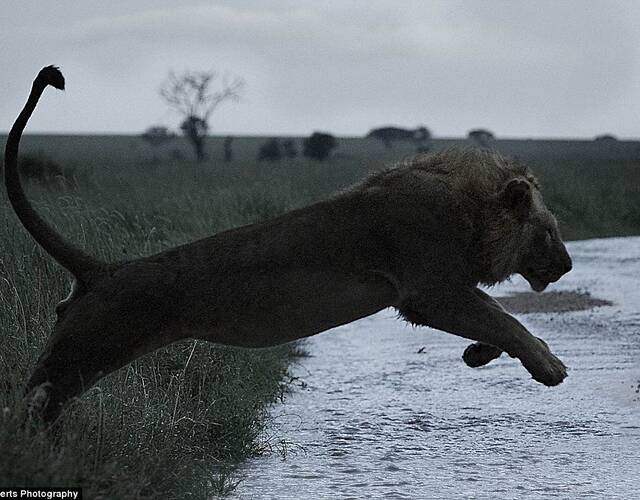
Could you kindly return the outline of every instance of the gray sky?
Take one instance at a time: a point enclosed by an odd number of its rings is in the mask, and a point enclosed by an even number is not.
[[[48,92],[28,128],[40,132],[140,132],[154,123],[176,128],[180,118],[166,107],[156,91],[170,70],[215,69],[245,78],[246,88],[241,102],[224,104],[212,118],[212,133],[302,135],[318,129],[342,135],[362,135],[375,126],[390,124],[413,127],[424,123],[437,136],[459,136],[476,127],[487,127],[502,137],[589,137],[606,132],[629,138],[640,137],[640,4],[637,0],[515,1],[479,0],[416,1],[410,0],[284,0],[182,1],[152,0],[88,0],[80,1],[4,0],[0,17],[0,58],[1,68],[0,130],[7,130],[21,106],[36,72],[44,65],[58,63],[68,80],[66,93]]]

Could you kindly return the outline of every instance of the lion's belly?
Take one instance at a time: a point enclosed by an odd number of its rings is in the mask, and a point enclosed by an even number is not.
[[[396,290],[384,279],[377,277],[363,280],[353,276],[318,274],[308,274],[282,277],[281,282],[289,285],[278,289],[264,287],[259,283],[250,284],[245,290],[252,289],[248,297],[243,297],[241,307],[235,310],[230,309],[217,315],[215,322],[208,331],[199,333],[199,337],[223,344],[250,347],[264,347],[277,345],[313,335],[329,329],[370,315],[396,302]]]

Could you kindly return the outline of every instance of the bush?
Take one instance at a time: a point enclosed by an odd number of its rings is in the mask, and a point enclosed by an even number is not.
[[[370,130],[366,136],[368,138],[372,138],[383,142],[386,148],[391,148],[393,142],[400,141],[411,141],[416,143],[417,147],[422,148],[426,147],[426,143],[431,139],[431,133],[428,128],[424,126],[420,126],[415,129],[408,129],[392,126],[387,126]]]
[[[158,147],[174,139],[176,135],[171,132],[165,127],[161,126],[152,126],[147,129],[140,137],[153,147]]]
[[[282,154],[281,150],[280,145],[277,139],[273,138],[262,145],[259,149],[257,157],[257,160],[261,161],[265,160],[270,161],[277,161],[282,158]]]
[[[478,146],[483,147],[488,147],[495,138],[494,134],[490,131],[486,129],[474,129],[468,132],[468,138],[472,141]]]
[[[297,157],[298,152],[293,139],[285,139],[281,144],[283,156],[287,158],[293,158]]]
[[[56,162],[42,155],[25,155],[18,158],[18,169],[22,178],[27,181],[36,182],[48,187],[61,184],[67,187],[75,186],[75,170],[71,168],[63,168]],[[4,176],[4,165],[0,163],[0,174]]]
[[[618,141],[616,137],[614,135],[610,134],[602,134],[604,135],[599,135],[594,138],[595,143],[596,142],[608,144],[616,143]]]
[[[334,136],[326,133],[314,132],[310,137],[304,140],[303,145],[303,153],[306,157],[322,161],[327,159],[330,155],[332,150],[337,146],[337,142]]]
[[[63,170],[59,164],[43,156],[24,156],[19,159],[18,166],[20,173],[25,179],[41,181],[50,178],[63,175]]]

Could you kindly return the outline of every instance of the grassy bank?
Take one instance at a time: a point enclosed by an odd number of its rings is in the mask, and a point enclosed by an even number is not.
[[[25,484],[82,485],[88,498],[205,498],[209,493],[223,492],[233,485],[232,465],[264,448],[259,438],[270,403],[281,397],[286,389],[287,369],[294,347],[257,351],[224,349],[201,342],[184,342],[156,352],[108,377],[66,411],[60,440],[55,442],[24,427],[18,396],[49,332],[55,304],[68,293],[68,278],[33,242],[18,223],[2,191],[0,195],[0,367],[0,486]],[[254,222],[314,201],[382,166],[381,160],[349,157],[321,163],[299,160],[263,164],[248,160],[222,164],[121,162],[116,164],[98,160],[82,165],[74,164],[77,187],[46,187],[33,182],[27,188],[39,211],[70,239],[101,259],[110,260],[146,255],[238,225]],[[568,239],[633,234],[640,234],[640,163],[629,160],[598,160],[546,159],[542,156],[532,159],[532,167],[541,180],[548,204],[559,216],[564,234]],[[398,160],[409,151],[397,151]]]
[[[0,486],[33,485],[82,485],[87,498],[201,498],[230,489],[235,480],[231,472],[237,462],[262,451],[267,444],[260,439],[269,404],[281,398],[286,390],[287,368],[297,348],[291,346],[261,351],[225,349],[203,342],[183,342],[152,354],[108,377],[66,411],[58,442],[24,425],[20,402],[21,389],[49,333],[56,303],[69,292],[68,276],[35,245],[16,220],[3,192],[0,196],[0,230],[2,249],[0,260]],[[198,238],[213,231],[269,217],[289,208],[289,194],[264,180],[250,183],[236,173],[221,175],[221,184],[201,166],[169,166],[106,172],[98,166],[83,173],[79,187],[59,190],[29,183],[28,190],[38,209],[63,232],[91,252],[109,260],[154,253],[168,246]]]

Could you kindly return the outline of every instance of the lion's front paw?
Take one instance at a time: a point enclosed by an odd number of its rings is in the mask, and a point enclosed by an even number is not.
[[[480,342],[476,342],[468,346],[463,353],[463,360],[468,366],[474,368],[486,365],[494,359],[498,358],[502,354],[502,350],[492,345]]]
[[[538,339],[535,349],[520,358],[522,363],[536,381],[548,386],[554,386],[560,384],[567,376],[567,369],[563,362],[551,352],[545,342]]]

